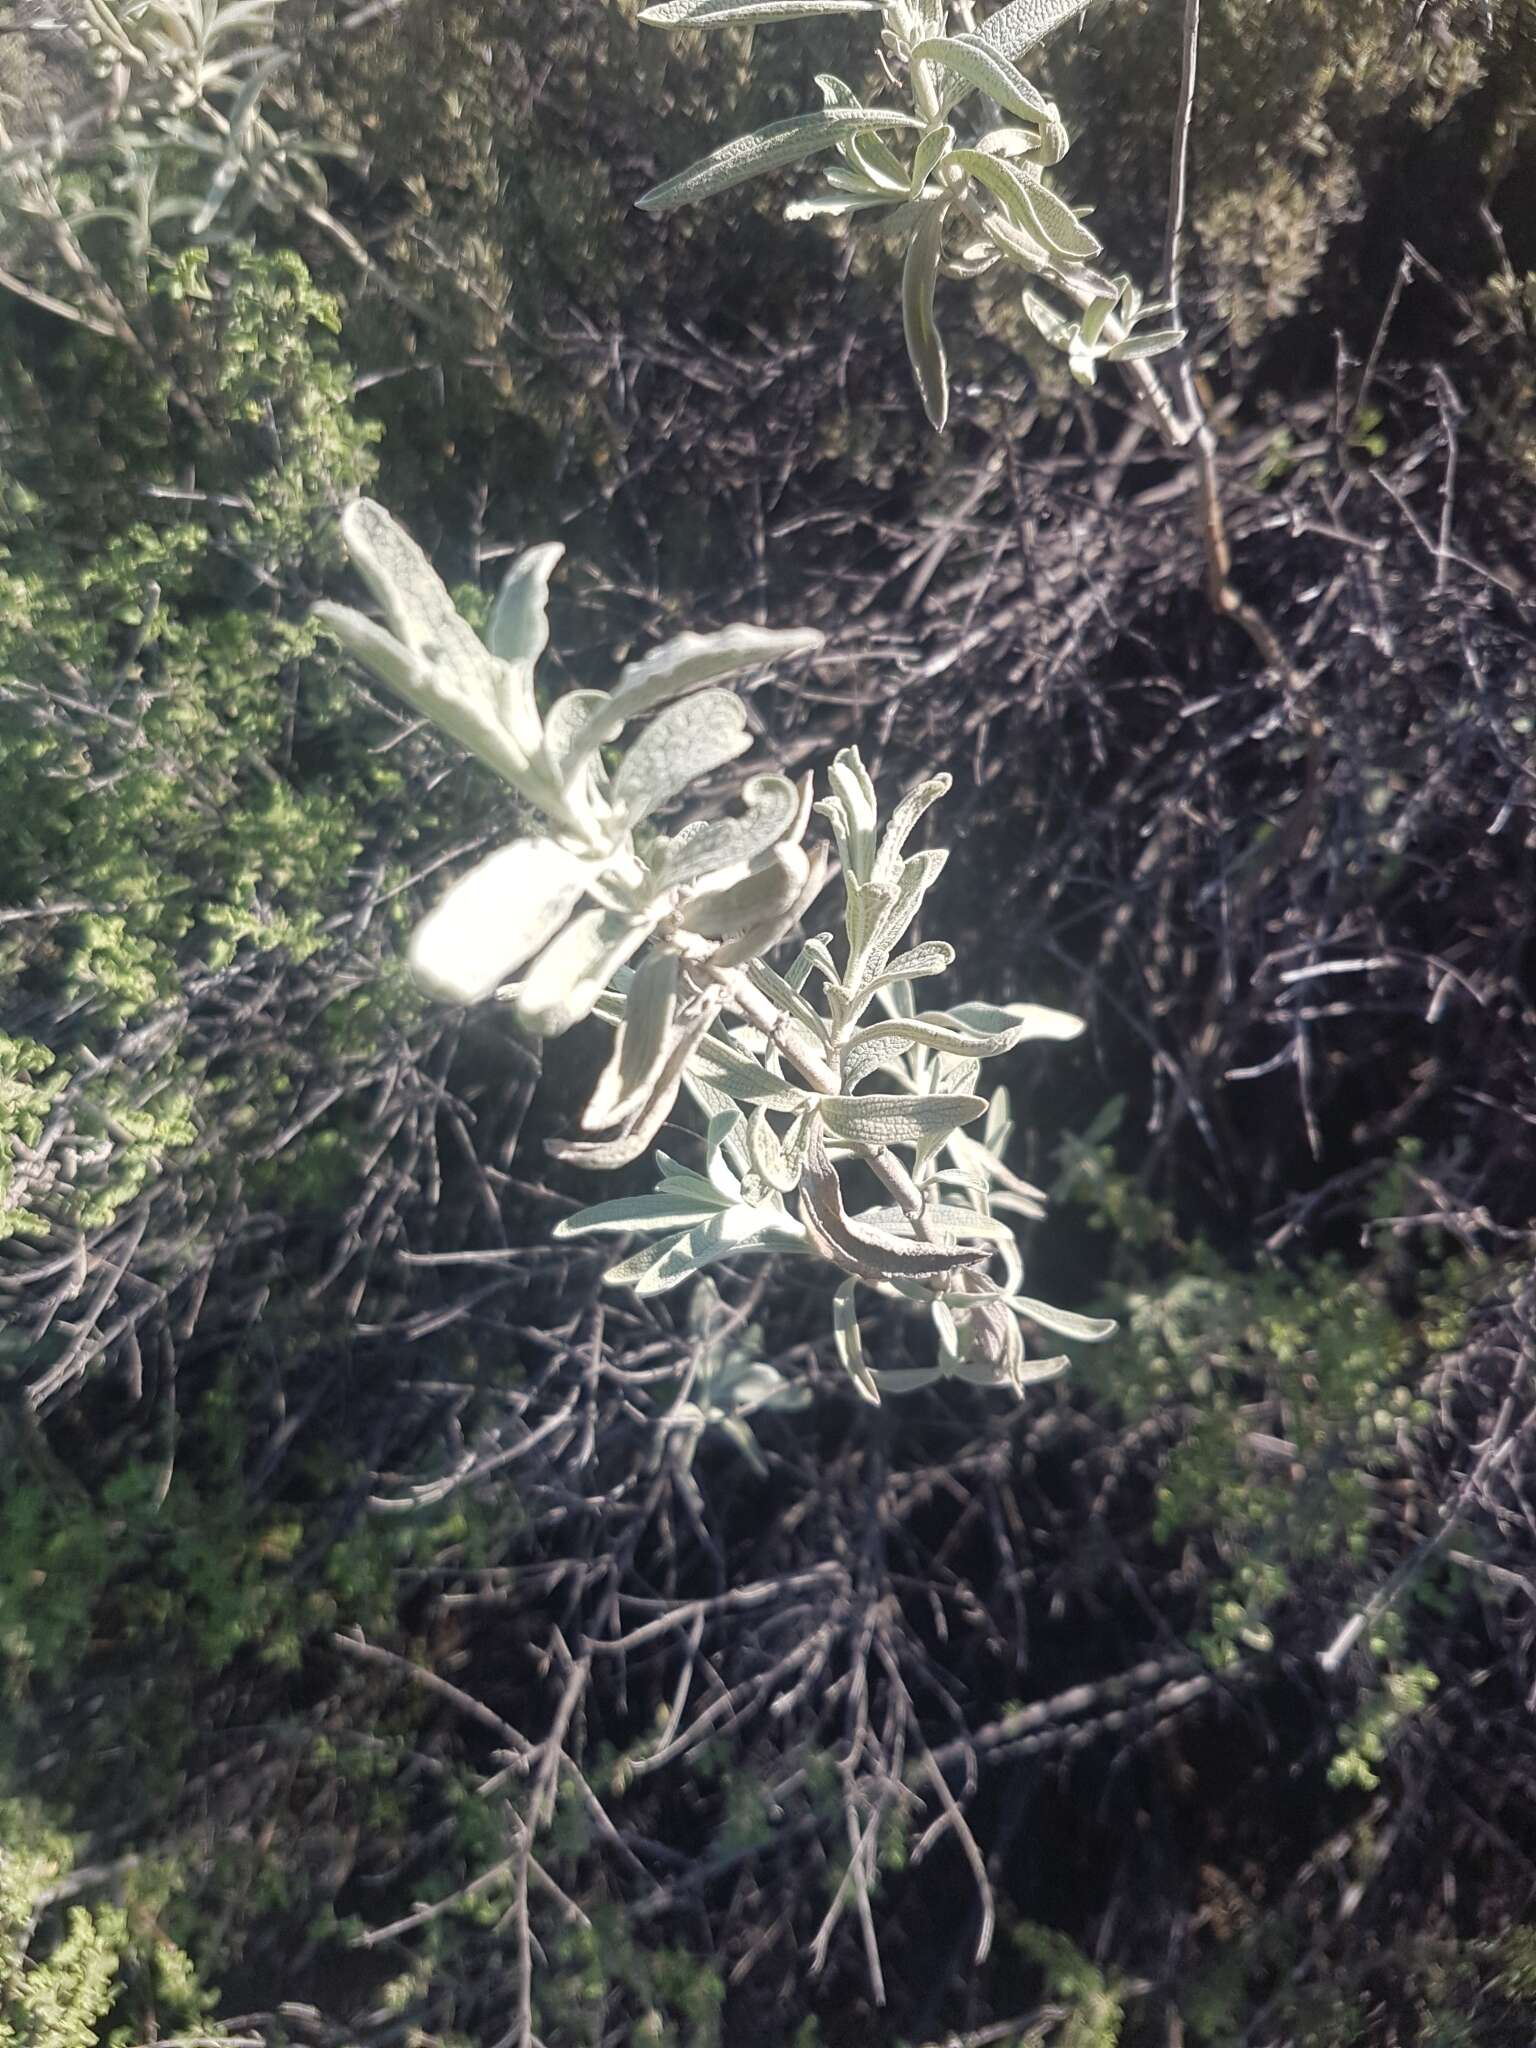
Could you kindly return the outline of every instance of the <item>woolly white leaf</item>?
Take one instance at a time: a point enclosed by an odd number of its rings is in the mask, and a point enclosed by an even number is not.
[[[1061,198],[999,157],[971,149],[958,149],[949,160],[970,174],[999,200],[1018,225],[1060,255],[1070,259],[1092,258],[1102,247]]]
[[[946,106],[953,106],[971,90],[980,90],[1000,107],[1027,120],[1042,122],[1056,118],[1056,110],[1021,74],[1007,56],[978,38],[966,37],[927,40],[912,48],[912,61],[942,65],[960,84],[947,87],[944,97]]]
[[[635,953],[653,928],[649,919],[594,908],[579,915],[542,952],[513,996],[517,1013],[527,1028],[543,1037],[558,1036],[590,1013],[616,969]]]
[[[796,899],[808,876],[810,863],[802,847],[792,845],[771,848],[766,866],[732,886],[696,896],[689,904],[683,922],[686,929],[707,937],[723,939],[770,924]]]
[[[805,1249],[805,1236],[799,1225],[787,1216],[742,1205],[723,1211],[671,1241],[662,1257],[629,1283],[637,1294],[649,1296],[670,1290],[693,1273],[735,1254],[751,1252],[793,1252]],[[611,1283],[618,1276],[612,1271],[606,1277]]]
[[[680,961],[675,953],[657,949],[642,963],[627,991],[624,1019],[616,1035],[612,1054],[581,1120],[584,1129],[602,1129],[622,1121],[645,1099],[666,1063],[672,1047],[672,1027],[680,975]]]
[[[1117,1323],[1112,1319],[1090,1317],[1059,1309],[1047,1303],[1024,1296],[1011,1296],[1010,1305],[1025,1318],[1054,1333],[1081,1342],[1101,1342],[1116,1332]]]
[[[1142,360],[1166,353],[1177,347],[1184,340],[1184,329],[1167,329],[1132,335],[1110,346],[1106,351],[1107,359],[1116,363],[1137,360]]]
[[[693,782],[739,756],[752,745],[744,711],[738,699],[726,691],[710,690],[664,707],[633,743],[613,778],[612,797],[632,827]]]
[[[797,1112],[806,1106],[806,1091],[775,1075],[744,1054],[711,1037],[702,1041],[698,1047],[690,1070],[690,1081],[701,1080],[730,1101]]]
[[[557,1240],[604,1232],[630,1232],[642,1229],[687,1229],[715,1214],[722,1205],[716,1201],[706,1203],[659,1193],[622,1198],[587,1207],[560,1221],[551,1232]]]
[[[466,1004],[484,998],[555,937],[579,901],[586,876],[580,863],[549,840],[522,839],[496,850],[455,881],[413,934],[409,952],[410,965],[425,989],[442,999]]]
[[[781,775],[752,776],[742,789],[744,816],[688,825],[673,838],[662,861],[659,885],[668,889],[756,860],[787,835],[801,806],[797,786]]]
[[[1085,1028],[1082,1019],[1050,1007],[1031,1003],[1012,1003],[1001,1006],[978,1002],[951,1005],[947,1013],[963,1026],[983,1034],[1008,1032],[1013,1043],[1045,1039],[1068,1043],[1079,1037]]]
[[[866,1360],[856,1312],[856,1281],[850,1277],[838,1288],[833,1301],[834,1338],[839,1358],[861,1396],[874,1405],[880,1405],[880,1390]]]
[[[384,611],[390,629],[408,658],[375,663],[354,628],[349,644],[381,680],[512,783],[519,785],[538,733],[511,729],[504,714],[503,664],[496,661],[456,611],[445,587],[423,552],[381,505],[361,498],[346,506],[339,525],[352,561]],[[342,637],[344,608],[322,606],[318,615]]]

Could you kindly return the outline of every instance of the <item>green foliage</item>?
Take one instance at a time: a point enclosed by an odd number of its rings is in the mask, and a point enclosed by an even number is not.
[[[373,433],[350,417],[348,376],[335,348],[336,303],[315,291],[297,257],[235,250],[218,265],[215,292],[184,302],[177,369],[184,401],[202,410],[197,490],[184,492],[167,387],[137,378],[103,346],[80,344],[76,373],[101,376],[104,407],[86,406],[77,443],[60,430],[43,449],[26,424],[55,411],[53,367],[16,348],[0,364],[10,426],[0,440],[0,674],[11,682],[0,706],[0,848],[14,901],[34,908],[0,930],[0,971],[41,1027],[4,1043],[0,1114],[19,1151],[10,1170],[7,1228],[101,1230],[179,1153],[194,1145],[213,1108],[205,1060],[186,1039],[187,983],[272,954],[300,962],[316,954],[364,840],[369,806],[400,787],[398,770],[353,742],[336,720],[341,701],[309,629],[252,607],[239,560],[279,580],[313,549],[316,516],[331,491],[366,476]],[[50,1149],[31,1158],[47,1123]],[[104,467],[95,437],[111,433]]]
[[[1009,1928],[1011,1942],[1043,1975],[1048,1998],[1068,2008],[1066,2016],[1049,2036],[1056,2048],[1118,2048],[1125,2016],[1125,1999],[1111,1977],[1097,1967],[1067,1936],[1054,1929],[1025,1920]]]
[[[395,1571],[417,1555],[430,1554],[463,1524],[456,1518],[362,1520],[340,1532],[329,1527],[323,1504],[345,1477],[317,1446],[294,1477],[317,1505],[308,1513],[290,1503],[259,1506],[249,1499],[240,1475],[249,1418],[230,1381],[204,1395],[180,1436],[174,1461],[133,1463],[111,1472],[94,1494],[63,1490],[50,1475],[15,1480],[0,1498],[0,1654],[12,1699],[70,1686],[85,1657],[119,1658],[152,1645],[180,1669],[218,1672],[243,1648],[278,1668],[292,1669],[307,1638],[343,1624],[373,1630],[393,1620]],[[301,1551],[313,1554],[305,1573],[294,1570]]]
[[[225,2034],[208,2016],[216,1999],[201,1987],[189,1958],[154,1923],[154,1910],[165,1894],[154,1873],[135,1873],[129,1905],[68,1906],[61,1916],[53,1902],[59,1892],[67,1898],[75,1859],[67,1837],[46,1825],[34,1804],[0,1799],[0,2048],[129,2048],[130,2043],[187,2029],[212,2044]]]
[[[1325,1259],[1296,1274],[1274,1269],[1240,1277],[1197,1248],[1176,1280],[1126,1296],[1125,1333],[1102,1382],[1136,1414],[1170,1403],[1184,1406],[1189,1425],[1164,1467],[1157,1490],[1156,1532],[1163,1542],[1211,1531],[1227,1569],[1213,1592],[1202,1647],[1218,1666],[1271,1643],[1273,1623],[1307,1578],[1338,1564],[1366,1565],[1379,1524],[1382,1482],[1398,1474],[1413,1436],[1431,1416],[1420,1385],[1438,1350],[1453,1340],[1473,1277],[1450,1266],[1411,1319],[1390,1306],[1379,1276],[1351,1274],[1337,1259]]]
[[[1378,1688],[1366,1694],[1354,1716],[1341,1732],[1340,1748],[1329,1766],[1329,1783],[1337,1788],[1353,1787],[1363,1791],[1373,1791],[1380,1783],[1378,1768],[1405,1726],[1425,1709],[1439,1683],[1436,1673],[1420,1662],[1387,1669]],[[1373,1646],[1379,1655],[1387,1649],[1390,1638],[1383,1634]]]

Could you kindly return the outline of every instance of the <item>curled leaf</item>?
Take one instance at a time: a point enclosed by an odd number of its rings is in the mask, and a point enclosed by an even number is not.
[[[856,1279],[849,1278],[837,1289],[833,1303],[834,1339],[840,1361],[862,1397],[874,1405],[880,1405],[880,1390],[866,1360],[856,1312]]]
[[[948,382],[945,352],[934,318],[935,289],[948,201],[940,199],[931,202],[922,216],[909,243],[904,264],[902,294],[904,336],[916,383],[928,418],[935,431],[942,431],[948,418]]]
[[[687,825],[672,839],[663,859],[658,880],[661,887],[671,889],[721,871],[755,861],[788,834],[800,810],[800,793],[796,785],[781,775],[768,774],[751,777],[742,790],[744,816]]]
[[[987,1255],[944,1245],[921,1245],[912,1239],[853,1222],[847,1215],[838,1176],[829,1156],[818,1118],[808,1118],[801,1200],[803,1220],[822,1254],[857,1276],[874,1280],[918,1280],[959,1273],[983,1265]]]
[[[625,1014],[615,1038],[612,1056],[582,1117],[583,1129],[602,1129],[621,1122],[648,1093],[668,1056],[682,965],[676,954],[660,948],[652,952],[637,971],[626,994]]]
[[[705,937],[725,939],[770,925],[797,899],[807,879],[811,864],[803,849],[795,844],[771,848],[766,864],[741,881],[723,889],[700,894],[689,902],[683,921],[684,928]]]

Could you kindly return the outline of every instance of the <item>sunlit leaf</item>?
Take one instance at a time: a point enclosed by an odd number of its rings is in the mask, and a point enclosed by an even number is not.
[[[733,141],[646,193],[638,203],[642,209],[659,213],[712,196],[770,170],[793,164],[835,146],[841,137],[879,129],[905,128],[921,130],[925,124],[914,115],[861,107],[824,109],[789,117]]]
[[[832,1135],[846,1142],[877,1147],[914,1144],[933,1137],[944,1135],[985,1114],[985,1099],[971,1095],[939,1096],[876,1095],[820,1097],[818,1105],[823,1121]]]
[[[946,106],[955,105],[970,90],[980,90],[1001,108],[1027,120],[1042,122],[1056,118],[1056,109],[1020,73],[1007,56],[978,37],[963,36],[958,38],[939,38],[918,43],[911,52],[913,62],[928,62],[942,67],[961,83],[947,87],[944,97]]]
[[[408,952],[412,971],[427,990],[443,1000],[470,1004],[487,996],[559,933],[582,896],[586,873],[580,862],[547,839],[520,839],[493,852],[456,880],[414,931]]]
[[[746,752],[752,743],[741,702],[729,692],[711,689],[666,706],[652,719],[630,747],[613,778],[611,795],[631,826],[640,822],[692,783]]]
[[[707,27],[738,27],[795,21],[818,16],[881,12],[879,0],[659,0],[639,14],[640,21],[648,25],[672,29],[693,29]]]
[[[577,916],[540,954],[513,997],[517,1013],[528,1029],[544,1037],[557,1036],[588,1015],[614,973],[643,944],[652,927],[649,919],[593,908]]]

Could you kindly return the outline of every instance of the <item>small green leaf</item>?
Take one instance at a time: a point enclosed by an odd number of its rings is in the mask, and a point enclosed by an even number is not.
[[[926,124],[915,116],[862,107],[826,109],[790,117],[733,141],[646,193],[637,204],[646,211],[661,213],[710,197],[763,173],[795,163],[835,146],[841,138],[865,131],[894,128],[922,129]]]

